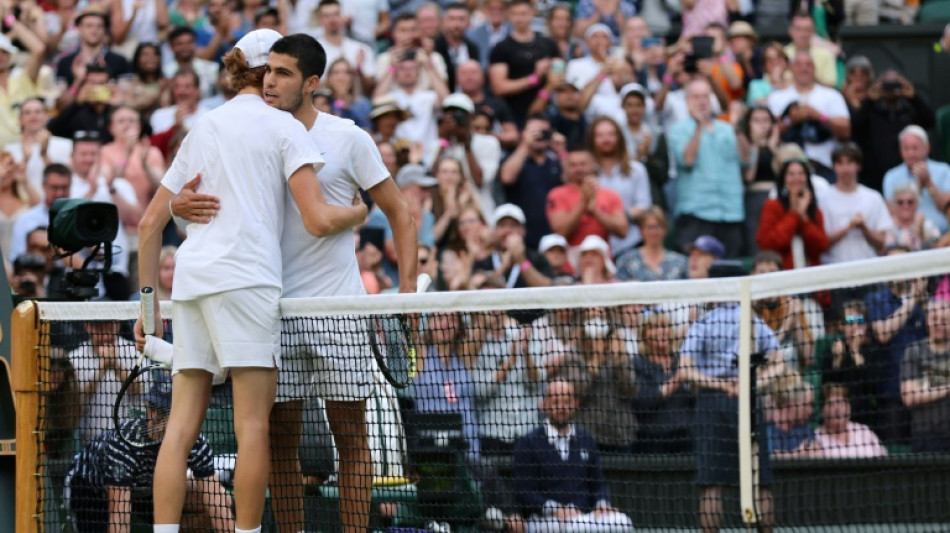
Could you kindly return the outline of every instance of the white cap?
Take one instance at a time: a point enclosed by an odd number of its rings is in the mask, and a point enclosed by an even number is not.
[[[598,32],[604,33],[612,42],[614,37],[613,32],[610,27],[603,23],[597,22],[588,27],[584,34],[584,38],[587,39],[593,35]]]
[[[522,209],[516,205],[509,203],[498,206],[494,211],[492,217],[492,225],[496,227],[499,221],[505,218],[511,218],[523,225],[526,223],[526,218]]]
[[[643,86],[638,83],[629,83],[623,86],[620,90],[620,96],[621,102],[630,94],[639,94],[644,101],[646,101],[649,95],[647,91]]]
[[[12,55],[18,52],[17,48],[13,45],[9,37],[4,34],[0,34],[0,50],[4,51]]]
[[[475,107],[470,97],[462,93],[454,93],[445,97],[442,103],[442,109],[456,108],[467,112],[471,114],[475,112]]]
[[[568,246],[567,240],[562,235],[556,234],[549,234],[542,237],[539,243],[539,252],[543,253],[554,247],[561,247],[567,250]]]
[[[599,236],[595,235],[588,235],[582,242],[579,248],[579,252],[581,253],[589,251],[599,251],[603,257],[606,267],[609,273],[614,274],[616,273],[616,268],[611,258],[607,242]]]
[[[271,48],[276,41],[282,38],[282,35],[276,31],[271,29],[258,29],[248,33],[237,42],[234,46],[243,52],[250,68],[255,68],[263,66],[266,64]]]

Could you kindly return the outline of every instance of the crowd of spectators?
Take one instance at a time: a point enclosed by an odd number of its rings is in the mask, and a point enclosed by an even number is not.
[[[59,259],[51,253],[47,233],[49,207],[58,198],[86,198],[116,204],[121,222],[113,264],[102,285],[102,299],[125,300],[135,293],[136,230],[139,218],[191,125],[235,94],[219,62],[236,40],[255,27],[313,34],[327,50],[327,70],[311,99],[318,110],[350,119],[370,131],[415,220],[419,233],[418,269],[436,279],[433,290],[455,291],[706,278],[717,260],[754,257],[754,275],[950,245],[950,167],[930,154],[935,111],[906,75],[861,56],[845,57],[837,33],[839,26],[912,22],[915,8],[875,2],[825,2],[841,9],[803,11],[788,1],[630,0],[428,2],[417,0],[194,0],[92,1],[7,2],[0,6],[0,246],[13,290],[23,297],[61,297],[63,268],[77,267],[87,252]],[[727,408],[709,390],[735,395],[734,376],[707,364],[701,341],[731,309],[678,305],[556,310],[534,314],[434,314],[424,325],[420,371],[411,400],[420,412],[461,412],[470,457],[513,452],[516,442],[544,419],[536,408],[550,380],[567,381],[578,404],[571,415],[604,452],[679,453],[696,449],[693,410]],[[784,456],[851,456],[883,453],[906,445],[917,451],[949,450],[946,280],[930,280],[759,301],[754,306],[783,370],[761,384],[771,451]],[[127,369],[130,349],[119,332],[89,326],[85,343],[66,355],[83,394],[106,396]],[[398,282],[394,235],[377,208],[355,239],[363,282],[370,293],[394,291]],[[169,297],[180,232],[167,228],[159,297]],[[788,28],[787,42],[761,40],[755,28]],[[85,413],[79,423],[86,439],[95,434],[94,413]]]

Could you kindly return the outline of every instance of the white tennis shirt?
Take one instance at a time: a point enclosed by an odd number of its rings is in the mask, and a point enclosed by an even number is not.
[[[285,217],[281,248],[283,252],[284,284],[283,296],[294,298],[324,296],[358,295],[365,294],[356,258],[354,234],[351,230],[323,238],[317,238],[306,232],[298,207],[289,193],[285,199]],[[326,199],[329,204],[350,206],[359,187],[367,191],[390,176],[372,138],[349,119],[344,119],[325,113],[320,113],[309,133],[327,162],[317,175]]]
[[[282,268],[280,242],[284,218],[285,185],[290,176],[305,165],[313,165],[318,171],[325,162],[302,124],[289,114],[270,107],[258,95],[239,95],[218,108],[204,115],[186,137],[176,157],[162,180],[162,185],[177,195],[184,185],[200,173],[202,177],[198,192],[214,195],[220,199],[220,209],[210,224],[188,224],[187,238],[176,254],[176,269],[172,300],[188,300],[220,292],[252,287],[282,287]]]

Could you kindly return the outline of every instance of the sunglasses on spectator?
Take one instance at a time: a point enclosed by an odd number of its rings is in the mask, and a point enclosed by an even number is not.
[[[844,319],[845,324],[854,325],[860,325],[865,324],[865,317],[862,315],[846,315]]]

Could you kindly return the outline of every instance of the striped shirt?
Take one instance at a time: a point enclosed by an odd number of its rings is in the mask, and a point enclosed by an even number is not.
[[[158,448],[140,449],[129,446],[120,439],[115,429],[110,429],[102,432],[87,445],[76,457],[70,472],[70,477],[80,477],[89,485],[99,487],[114,486],[136,488],[151,487],[158,453]],[[186,463],[196,478],[210,477],[215,473],[212,448],[204,436],[200,433]],[[146,425],[144,418],[123,421],[123,429],[137,439],[141,439]]]

